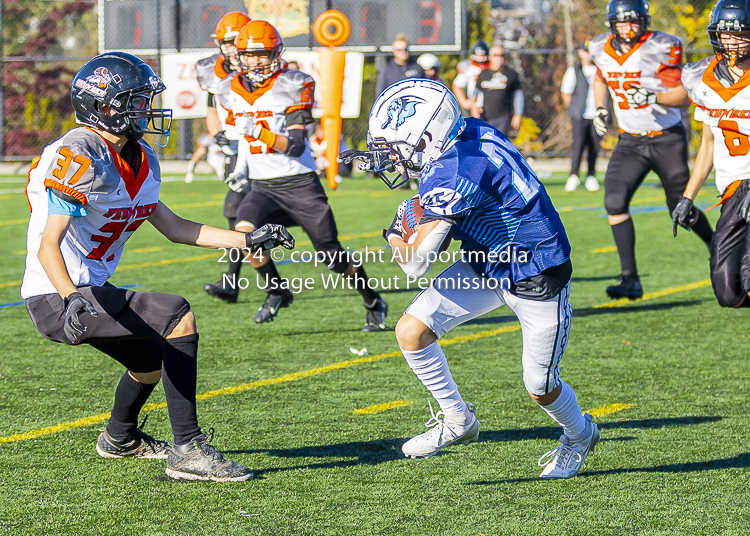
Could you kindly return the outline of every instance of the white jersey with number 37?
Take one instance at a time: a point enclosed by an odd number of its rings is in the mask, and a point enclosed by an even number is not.
[[[733,181],[750,179],[750,80],[744,77],[736,83],[717,75],[718,59],[714,57],[686,65],[682,74],[682,80],[689,97],[695,106],[695,119],[709,126],[714,136],[713,161],[716,172],[716,186],[721,194]]]
[[[591,40],[589,47],[592,60],[598,68],[597,77],[608,85],[614,104],[614,112],[620,129],[634,135],[660,131],[674,126],[680,122],[681,115],[678,109],[657,104],[644,104],[637,106],[629,104],[626,91],[634,87],[641,87],[652,93],[668,92],[670,88],[679,86],[679,67],[682,60],[682,42],[680,38],[658,31],[651,31],[646,34],[627,52],[618,51],[615,46],[612,34],[600,34]]]

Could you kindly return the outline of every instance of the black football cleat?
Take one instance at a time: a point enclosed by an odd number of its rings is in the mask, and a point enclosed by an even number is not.
[[[255,316],[255,323],[264,323],[272,321],[276,316],[280,308],[287,307],[293,303],[294,296],[290,289],[286,289],[279,293],[268,293],[264,303],[258,310]]]
[[[620,275],[619,280],[617,285],[609,286],[606,288],[606,292],[609,297],[613,299],[627,298],[633,300],[643,297],[643,290],[639,278],[637,274],[636,274],[626,276]]]
[[[109,435],[106,429],[99,435],[96,446],[97,453],[102,457],[107,458],[124,458],[129,457],[147,459],[167,459],[170,447],[169,442],[157,440],[142,432],[140,428],[136,430],[135,436],[121,442],[114,439]]]
[[[213,438],[213,427],[206,434],[202,434],[195,438],[185,445],[176,445],[169,450],[167,462],[166,473],[170,478],[181,480],[226,482],[235,481],[244,481],[252,479],[254,475],[251,470],[240,464],[226,459],[209,443]]]
[[[382,331],[386,329],[386,325],[385,322],[388,310],[387,304],[383,298],[379,297],[372,306],[365,306],[366,310],[366,321],[364,326],[361,331],[368,332]]]
[[[204,285],[204,291],[210,295],[220,299],[228,303],[236,303],[239,295],[239,289],[231,287],[226,281],[224,276],[216,283],[208,283]]]

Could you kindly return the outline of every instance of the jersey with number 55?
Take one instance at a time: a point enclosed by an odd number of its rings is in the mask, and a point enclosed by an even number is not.
[[[89,285],[102,286],[114,273],[120,260],[125,242],[157,207],[161,183],[159,163],[153,150],[144,140],[130,141],[124,150],[137,150],[137,169],[132,169],[103,137],[88,127],[81,127],[72,130],[45,148],[40,158],[29,171],[26,192],[31,212],[27,234],[26,266],[21,289],[22,298],[57,292],[37,257],[43,232],[48,218],[49,196],[53,195],[67,204],[80,205],[79,214],[74,216],[60,246],[68,273],[75,286]]]
[[[442,219],[453,223],[450,233],[452,238],[462,241],[461,247],[467,260],[478,274],[484,274],[499,281],[508,278],[514,283],[540,274],[546,269],[561,265],[569,259],[571,249],[564,227],[545,189],[521,154],[503,134],[483,121],[467,117],[465,128],[452,145],[422,172],[419,187],[420,200],[424,213],[423,219]]]
[[[301,71],[282,69],[258,87],[248,88],[246,78],[242,76],[235,76],[231,81],[232,97],[232,110],[235,117],[242,115],[250,116],[256,124],[260,124],[275,134],[287,136],[287,124],[300,124],[313,121],[310,114],[313,104],[315,84],[313,78]],[[249,150],[248,161],[248,178],[259,180],[291,176],[315,171],[316,166],[309,148],[298,157],[293,157],[273,149],[260,140],[249,136],[244,136],[246,143],[245,150]],[[300,123],[296,120],[290,121],[296,117],[303,118]]]
[[[682,81],[695,108],[694,119],[709,126],[714,136],[713,153],[713,162],[716,173],[715,183],[719,192],[723,193],[727,186],[737,180],[750,180],[750,89],[745,81],[735,83],[727,69],[715,56],[685,66],[682,75]]]
[[[635,87],[641,87],[651,93],[662,93],[680,85],[680,73],[679,68],[682,61],[682,40],[677,37],[660,31],[649,31],[625,54],[619,49],[611,33],[600,34],[592,39],[589,44],[590,57],[597,67],[597,78],[607,84],[613,100],[613,107],[619,128],[630,134],[638,134],[661,131],[674,126],[681,121],[680,109],[645,103],[637,106],[629,104],[626,91]]]

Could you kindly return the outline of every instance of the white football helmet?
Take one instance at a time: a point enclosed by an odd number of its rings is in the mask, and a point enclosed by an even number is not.
[[[418,179],[423,169],[447,149],[449,144],[466,128],[457,100],[447,87],[432,80],[411,78],[397,82],[386,88],[376,100],[369,115],[367,142],[368,149],[374,153],[375,166],[372,170],[393,190],[411,178]],[[399,173],[393,178],[389,178],[386,173]]]

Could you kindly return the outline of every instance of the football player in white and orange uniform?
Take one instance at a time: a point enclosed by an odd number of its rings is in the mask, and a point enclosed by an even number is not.
[[[239,60],[234,41],[242,27],[250,21],[249,17],[242,12],[234,11],[226,14],[220,19],[212,36],[220,52],[197,62],[196,73],[201,88],[208,92],[208,97],[206,122],[208,131],[217,145],[221,146],[225,155],[223,170],[219,175],[222,180],[226,180],[236,166],[239,135],[235,126],[231,109],[231,81],[239,71]],[[204,284],[204,290],[209,294],[230,303],[236,302],[239,290],[225,283],[239,277],[243,255],[233,252],[228,258],[226,274],[229,278],[220,277],[218,282]],[[237,208],[249,190],[249,183],[244,179],[226,182],[229,188],[225,198],[223,212],[228,221],[228,229],[234,229]]]
[[[724,307],[750,307],[750,255],[748,248],[750,241],[750,117],[750,90],[748,82],[750,67],[750,8],[745,0],[719,0],[712,12],[708,28],[710,40],[716,55],[688,65],[682,71],[682,81],[695,108],[695,119],[703,123],[701,144],[691,178],[677,207],[673,213],[673,230],[676,236],[677,224],[687,228],[695,213],[693,202],[712,169],[716,170],[715,179],[716,187],[722,195],[721,212],[712,244],[710,265],[712,285],[719,304]]]
[[[244,134],[240,147],[236,173],[242,173],[245,167],[243,158],[249,163],[248,176],[253,184],[251,191],[238,208],[236,230],[249,231],[267,223],[297,224],[309,234],[315,250],[325,254],[328,268],[349,278],[362,296],[366,312],[364,331],[380,331],[385,329],[386,303],[371,287],[363,267],[354,265],[339,241],[334,217],[316,171],[316,166],[308,144],[306,126],[314,122],[311,113],[315,88],[313,78],[299,70],[287,70],[281,56],[283,44],[278,31],[268,22],[256,20],[249,23],[241,30],[235,42],[239,52],[243,72],[232,80],[232,108],[238,130]],[[266,283],[267,298],[256,314],[255,321],[261,323],[273,320],[279,309],[292,303],[293,295],[268,254],[261,261],[254,255],[251,262]]]
[[[88,344],[121,363],[127,370],[118,384],[111,416],[95,447],[104,458],[167,458],[167,474],[174,478],[221,481],[251,479],[252,473],[245,467],[222,458],[208,443],[212,439],[197,426],[196,387],[198,338],[194,315],[184,297],[154,292],[133,292],[107,283],[119,264],[125,242],[146,220],[172,242],[212,248],[257,248],[282,243],[292,247],[293,241],[282,227],[256,230],[256,235],[218,229],[180,218],[159,200],[161,181],[159,165],[154,149],[141,139],[144,133],[168,135],[172,110],[152,109],[153,97],[166,88],[150,66],[133,55],[120,52],[100,54],[85,64],[73,79],[71,98],[77,122],[82,124],[47,146],[29,173],[27,192],[31,214],[28,227],[26,264],[21,293],[35,328],[50,341],[72,345]],[[175,442],[172,447],[147,435],[137,428],[137,415],[161,378]]]
[[[470,51],[470,58],[459,62],[456,67],[457,71],[457,75],[452,84],[452,90],[459,102],[462,108],[470,112],[475,102],[477,92],[476,85],[478,75],[489,65],[489,45],[485,42],[480,40],[473,45]]]
[[[603,135],[607,133],[605,104],[608,88],[612,98],[620,133],[619,141],[613,152],[604,180],[605,192],[604,201],[621,264],[621,273],[617,284],[607,287],[606,292],[612,298],[636,299],[643,295],[635,260],[635,232],[629,209],[631,199],[649,171],[654,171],[661,180],[670,212],[676,208],[689,178],[687,159],[687,138],[679,109],[690,104],[680,80],[680,68],[682,60],[682,43],[679,38],[659,31],[649,31],[650,18],[647,0],[610,0],[607,6],[607,19],[611,32],[599,35],[591,40],[589,46],[591,57],[598,69],[594,85],[594,93],[597,109],[593,122],[598,134]],[[704,214],[697,210],[690,226],[708,246],[711,242],[712,230]]]

